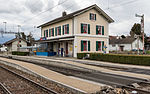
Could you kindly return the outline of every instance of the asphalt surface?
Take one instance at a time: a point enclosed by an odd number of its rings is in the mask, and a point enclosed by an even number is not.
[[[125,72],[137,73],[142,74],[150,75],[150,69],[146,69],[136,68],[131,68],[123,67],[112,65],[97,63],[95,61],[95,63],[88,61],[84,61],[72,59],[63,59],[55,57],[54,57],[50,59],[53,59],[67,61],[71,61],[84,64],[93,66],[102,67],[103,67],[117,71],[117,70]],[[43,57],[48,59],[50,57]]]
[[[39,64],[33,63],[35,64],[48,69],[58,72],[67,76],[72,76],[88,80],[93,81],[95,82],[104,84],[113,86],[117,86],[119,87],[125,85],[130,85],[134,83],[138,83],[144,81],[143,79],[139,79],[131,77],[116,75],[107,73],[99,72],[87,72],[80,70],[61,67],[48,65],[44,64]]]

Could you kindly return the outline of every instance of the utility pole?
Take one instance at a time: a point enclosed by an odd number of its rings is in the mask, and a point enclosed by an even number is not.
[[[145,44],[144,41],[144,15],[145,14],[141,15],[136,14],[135,16],[137,17],[141,17],[141,30],[143,37],[143,55],[145,51],[144,44]]]
[[[6,31],[6,26],[7,22],[3,22],[5,26],[5,33]]]

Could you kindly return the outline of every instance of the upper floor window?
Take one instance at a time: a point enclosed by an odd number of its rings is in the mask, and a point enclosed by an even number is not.
[[[96,22],[96,14],[92,13],[90,13],[90,20],[95,20]]]
[[[69,24],[65,24],[67,25],[63,25],[63,36],[65,34],[69,34]]]
[[[96,35],[104,35],[104,26],[101,26],[97,25],[96,28]]]
[[[50,38],[52,36],[54,36],[54,28],[50,28],[52,29],[49,29],[49,34]]]
[[[82,40],[81,41],[81,51],[90,51],[90,41]]]
[[[48,30],[46,30],[46,37],[48,37]]]
[[[90,34],[90,24],[85,24],[81,23],[81,33],[83,33],[88,34],[86,33]]]
[[[55,36],[60,35],[61,35],[61,26],[57,27],[55,27]]]
[[[44,30],[44,37],[48,37],[48,30]]]

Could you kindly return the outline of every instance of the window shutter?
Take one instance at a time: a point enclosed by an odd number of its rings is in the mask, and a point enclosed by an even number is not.
[[[95,15],[95,22],[96,20],[96,13]]]
[[[104,26],[102,26],[102,35],[104,35]]]
[[[81,33],[85,32],[84,31],[83,28],[83,24],[81,22]]]
[[[90,14],[90,21],[91,19],[91,12]]]
[[[64,34],[64,24],[63,26],[63,36]]]
[[[81,51],[83,51],[84,47],[82,39],[81,42]]]
[[[44,31],[44,38],[45,36],[45,29]]]
[[[98,35],[98,26],[96,24],[96,35]]]
[[[90,24],[88,24],[88,34],[90,34]]]
[[[96,51],[98,51],[98,41],[96,41]]]
[[[59,35],[61,35],[61,26],[59,26]]]
[[[46,37],[48,37],[48,30],[46,30]]]
[[[102,51],[104,51],[104,41],[102,41]]]
[[[67,34],[69,34],[69,24],[67,24]]]
[[[90,41],[88,41],[88,51],[90,51]]]
[[[52,30],[52,31],[54,37],[54,27]]]
[[[55,27],[55,36],[57,36],[57,27]]]
[[[51,37],[51,30],[53,29],[49,29],[49,37]]]

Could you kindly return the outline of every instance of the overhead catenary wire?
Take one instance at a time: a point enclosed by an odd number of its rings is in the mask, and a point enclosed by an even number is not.
[[[43,11],[32,17],[26,20],[24,20],[24,23],[35,18],[36,17],[50,10],[51,10],[56,7],[68,1],[69,0],[64,0],[66,1],[61,2],[54,6],[47,9],[48,10]]]

